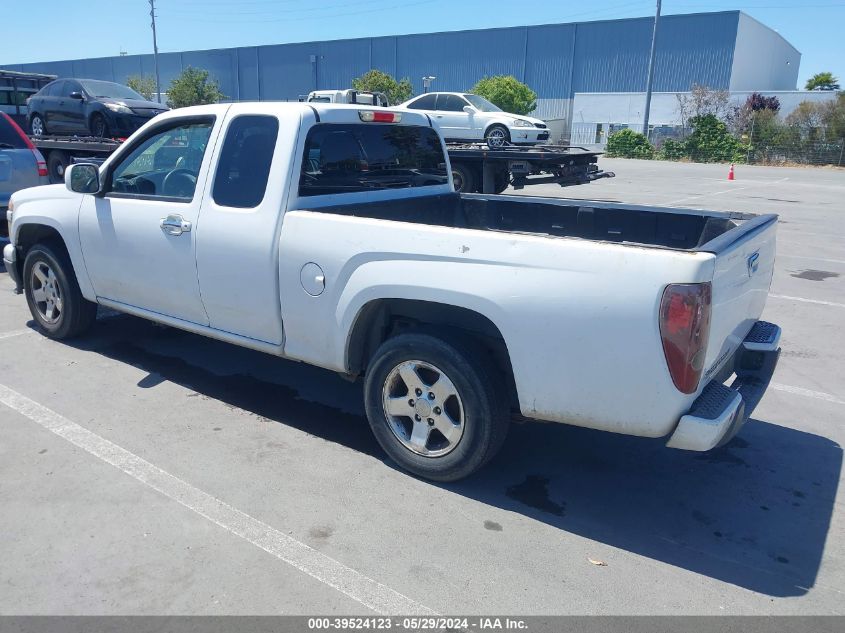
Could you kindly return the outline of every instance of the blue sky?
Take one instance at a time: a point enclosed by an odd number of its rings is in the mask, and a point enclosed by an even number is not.
[[[160,52],[422,32],[646,16],[653,14],[655,0],[607,0],[599,3],[582,0],[530,0],[526,2],[487,0],[265,0],[156,0]],[[125,51],[131,54],[152,52],[148,0],[38,0],[37,22],[33,22],[32,2],[5,0],[2,7],[3,31],[0,64],[109,56]],[[670,14],[740,9],[779,32],[802,53],[799,87],[816,71],[831,70],[845,86],[845,46],[841,25],[845,24],[845,0],[663,0],[663,13]],[[66,11],[72,3],[79,8]]]

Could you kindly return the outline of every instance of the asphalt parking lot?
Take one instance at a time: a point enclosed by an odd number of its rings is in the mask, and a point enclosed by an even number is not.
[[[431,611],[444,614],[828,614],[845,613],[845,510],[841,488],[845,410],[845,170],[737,167],[737,181],[727,182],[727,166],[604,159],[600,164],[618,177],[568,189],[539,185],[520,193],[780,214],[777,268],[764,318],[783,326],[782,357],[771,388],[737,441],[708,455],[671,451],[660,442],[537,422],[514,426],[502,454],[475,477],[456,484],[436,485],[407,476],[387,462],[370,433],[361,405],[361,388],[327,372],[120,315],[103,314],[92,335],[69,344],[50,341],[28,329],[29,312],[4,271],[0,275],[0,496],[0,614],[372,614],[376,611]]]

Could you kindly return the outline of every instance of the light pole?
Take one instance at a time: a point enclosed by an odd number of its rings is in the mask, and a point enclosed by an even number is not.
[[[661,10],[661,0],[657,0],[656,7],[653,30],[648,69],[643,124],[643,133],[648,140],[649,134],[649,120],[654,71],[655,55],[658,26]]]
[[[431,83],[437,78],[434,76],[425,76],[421,78],[423,82],[424,93],[428,93]]]
[[[155,0],[148,0],[151,7],[150,15],[152,20],[151,25],[153,33],[154,55],[154,62],[156,83],[157,101],[160,105],[161,101],[161,95],[159,73],[158,56],[155,14]]]

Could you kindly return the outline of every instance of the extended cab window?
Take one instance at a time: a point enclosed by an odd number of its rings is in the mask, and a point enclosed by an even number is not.
[[[212,194],[214,200],[218,205],[241,208],[252,208],[260,204],[264,197],[278,133],[279,125],[277,117],[262,115],[246,115],[235,118],[229,126],[220,156]]]
[[[193,197],[200,168],[206,149],[213,122],[209,120],[183,124],[153,133],[132,150],[116,167],[112,174],[112,192],[134,196],[170,198],[179,201],[190,201]]]
[[[300,196],[309,196],[336,193],[370,191],[377,189],[417,187],[448,184],[444,155],[440,139],[432,128],[427,127],[374,123],[357,124],[317,124],[309,132],[306,141],[300,180]]]

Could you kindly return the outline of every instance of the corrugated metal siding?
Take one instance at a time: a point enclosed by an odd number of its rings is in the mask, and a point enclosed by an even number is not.
[[[462,91],[470,89],[483,76],[503,74],[521,77],[525,52],[525,28],[520,28],[499,29],[403,36],[397,38],[397,77],[410,77],[416,93],[422,92],[422,76],[433,75],[437,77],[433,89],[445,91]]]
[[[571,24],[529,27],[524,81],[530,86],[544,99],[567,99],[571,97],[571,85],[576,26]]]
[[[655,91],[686,91],[693,82],[720,89],[728,89],[737,28],[738,12],[727,13],[666,16],[661,19],[657,43],[654,87]],[[573,77],[573,92],[637,92],[645,89],[653,23],[653,19],[644,18],[619,21],[577,24]]]
[[[467,90],[484,75],[511,74],[529,83],[549,109],[545,116],[566,117],[565,105],[576,92],[638,91],[644,88],[652,24],[651,18],[371,38],[159,54],[162,89],[188,65],[207,69],[218,79],[225,94],[232,99],[290,100],[319,88],[346,88],[353,78],[375,67],[400,78],[409,77],[417,93],[422,91],[422,75],[436,75],[434,90]],[[721,88],[729,87],[739,12],[726,12],[663,17],[659,36],[655,91],[683,91],[695,82]],[[60,62],[8,65],[10,69],[125,81],[130,74],[154,74],[152,55],[142,55]],[[781,37],[770,30],[771,38]]]

